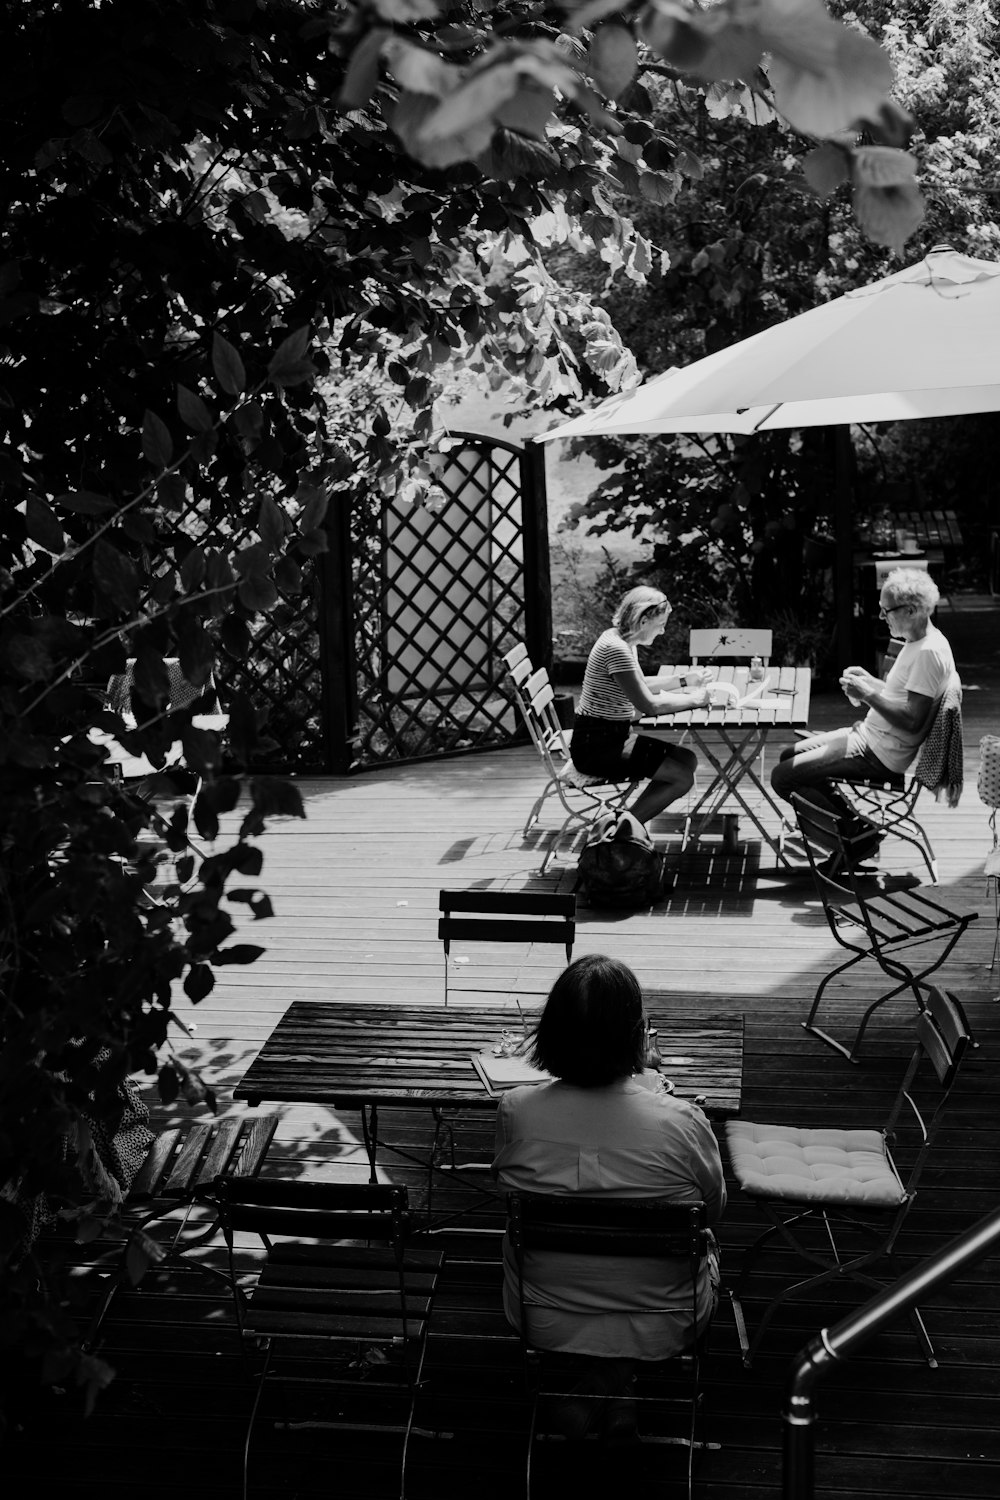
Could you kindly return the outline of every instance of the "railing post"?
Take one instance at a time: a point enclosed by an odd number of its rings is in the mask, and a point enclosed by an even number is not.
[[[825,1332],[821,1332],[797,1357],[787,1382],[782,1416],[784,1424],[783,1459],[783,1500],[813,1500],[815,1480],[814,1467],[816,1411],[813,1396],[814,1387],[835,1356],[825,1342]]]
[[[822,1330],[798,1355],[789,1373],[782,1416],[784,1424],[782,1500],[814,1500],[814,1387],[836,1362],[846,1359],[867,1340],[903,1314],[909,1312],[928,1293],[946,1285],[1000,1247],[1000,1209],[996,1210],[831,1328]]]

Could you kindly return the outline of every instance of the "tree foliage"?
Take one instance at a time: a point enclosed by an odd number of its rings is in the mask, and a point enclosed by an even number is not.
[[[887,100],[887,59],[858,29],[835,24],[814,0],[727,0],[707,12],[670,0],[620,8],[601,0],[560,11],[530,0],[438,6],[427,0],[322,5],[301,0],[22,0],[2,21],[5,239],[0,275],[3,351],[0,396],[8,443],[0,461],[0,729],[4,994],[0,1059],[0,1314],[9,1348],[31,1356],[46,1378],[98,1388],[109,1372],[79,1350],[29,1248],[42,1211],[62,1214],[87,1233],[115,1205],[115,1184],[98,1171],[92,1126],[114,1130],[124,1075],[143,1070],[193,1104],[210,1102],[210,1088],[165,1053],[179,987],[196,1003],[211,990],[217,966],[254,960],[239,922],[268,916],[257,838],[272,815],[302,815],[294,787],[246,772],[269,735],[261,708],[245,696],[230,702],[226,743],[170,700],[169,658],[197,688],[209,685],[217,659],[247,654],[252,624],[303,588],[332,508],[398,493],[417,504],[434,492],[436,390],[458,361],[492,385],[564,402],[592,378],[614,390],[638,375],[612,320],[586,290],[560,284],[542,254],[547,245],[590,245],[606,266],[641,287],[654,265],[649,241],[635,230],[628,204],[667,206],[702,169],[655,129],[649,80],[693,75],[722,108],[759,98],[807,133],[831,140],[857,190],[883,206],[876,233],[896,244],[916,204],[910,159],[896,151],[875,183],[857,124],[895,148],[906,130]],[[201,782],[191,829],[183,800],[165,812],[119,785],[108,759],[108,738],[160,766],[180,739],[185,770]],[[143,835],[162,814],[179,876],[153,904]],[[105,682],[134,658],[131,718],[105,705]],[[199,860],[191,841],[215,838],[224,823],[229,842]]]
[[[670,209],[644,208],[635,215],[636,230],[650,241],[656,266],[644,290],[604,289],[603,302],[646,375],[699,358],[890,271],[891,257],[865,237],[837,140],[810,147],[776,119],[754,132],[713,98],[680,81],[656,97],[655,129],[702,165],[700,176],[683,180]],[[752,440],[735,437],[588,439],[587,448],[610,475],[575,512],[598,531],[632,531],[658,543],[657,555],[674,592],[715,615],[733,609],[747,619],[773,618],[778,603],[805,623],[823,604],[814,575],[803,563],[803,545],[812,532],[825,533],[831,519],[830,458],[819,435],[774,433]],[[926,0],[890,5],[866,0],[843,14],[880,40],[894,63],[896,100],[917,120],[912,142],[926,205],[923,245],[946,241],[972,255],[996,255],[998,66],[997,27],[988,7],[977,0],[945,5]],[[957,477],[976,465],[955,466],[955,434],[929,436],[928,424],[899,423],[894,431],[860,444],[859,457],[872,474],[919,472],[940,503],[955,508]],[[562,262],[558,274],[596,292],[604,277],[592,258]],[[803,162],[801,175],[788,173],[792,160]]]

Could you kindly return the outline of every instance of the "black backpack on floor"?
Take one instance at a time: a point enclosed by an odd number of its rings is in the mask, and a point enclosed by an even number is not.
[[[636,909],[653,904],[663,893],[663,859],[643,825],[628,812],[605,818],[595,827],[580,856],[576,889],[584,904],[592,907],[610,909]]]

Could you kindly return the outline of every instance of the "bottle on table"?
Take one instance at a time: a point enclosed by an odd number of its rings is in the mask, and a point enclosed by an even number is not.
[[[749,676],[749,682],[758,682],[763,680],[765,676],[765,671],[762,656],[753,656],[750,661]]]
[[[657,1041],[657,1029],[650,1027],[647,1023],[645,1047],[645,1065],[647,1069],[658,1071],[662,1070],[662,1060]]]

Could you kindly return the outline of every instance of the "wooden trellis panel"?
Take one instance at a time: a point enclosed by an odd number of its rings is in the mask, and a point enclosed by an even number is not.
[[[239,661],[220,650],[215,677],[223,703],[237,691],[268,712],[266,731],[274,746],[252,770],[331,773],[503,744],[522,733],[505,690],[502,654],[522,638],[538,664],[550,663],[551,629],[544,471],[541,450],[469,434],[458,434],[440,483],[445,499],[438,510],[359,500],[331,504],[326,523],[330,551],[302,565],[302,590],[249,622],[251,647]],[[191,504],[179,519],[179,529],[203,546],[230,550],[257,539],[253,525],[234,537],[231,519],[213,515],[209,506]],[[174,565],[154,558],[152,572]]]
[[[221,648],[218,652],[215,677],[223,707],[236,692],[245,693],[256,707],[267,709],[266,733],[275,745],[252,771],[322,772],[331,769],[326,717],[327,694],[320,642],[324,605],[323,576],[315,558],[302,565],[302,591],[293,595],[279,592],[279,602],[269,613],[256,615],[247,623],[252,645],[238,661]],[[229,516],[214,514],[210,503],[189,502],[178,518],[178,531],[205,548],[217,548],[227,553],[258,540],[256,529],[251,522],[238,532]],[[150,559],[153,575],[174,564],[173,557]]]
[[[551,633],[546,516],[541,454],[495,439],[459,433],[438,482],[446,499],[436,510],[385,502],[378,517],[359,518],[352,530],[357,689],[351,763],[355,768],[506,744],[521,731],[503,684],[503,654],[518,640],[526,640],[539,662],[548,660]]]

